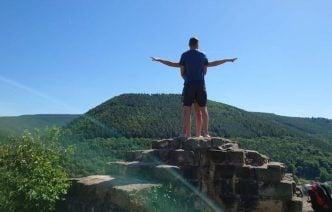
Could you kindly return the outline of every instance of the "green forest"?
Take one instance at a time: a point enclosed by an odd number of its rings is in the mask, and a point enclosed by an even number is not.
[[[78,115],[66,114],[42,114],[38,115],[26,115],[7,117],[0,117],[0,136],[2,135],[15,134],[21,134],[25,130],[43,129],[47,126],[55,126],[60,127],[64,126],[76,118],[80,116]]]
[[[113,98],[88,111],[82,115],[44,115],[16,117],[0,117],[0,167],[1,171],[0,194],[0,205],[5,205],[7,211],[27,211],[33,209],[53,210],[56,201],[60,199],[69,185],[62,180],[71,177],[77,177],[95,174],[105,174],[107,170],[107,162],[118,160],[124,160],[128,150],[151,149],[151,141],[156,139],[174,137],[179,135],[181,123],[181,96],[173,94],[125,94]],[[215,136],[222,136],[239,142],[241,147],[258,151],[265,154],[273,160],[282,162],[286,164],[289,172],[294,174],[295,179],[302,179],[324,181],[332,181],[332,120],[321,118],[297,118],[280,116],[272,114],[248,112],[228,105],[208,100],[208,108],[210,116],[210,135]],[[24,176],[18,175],[16,170],[20,170],[31,177],[28,182],[24,181]],[[14,209],[9,207],[7,202],[18,198],[19,200]],[[24,203],[37,201],[36,208],[25,208]],[[44,180],[40,187],[32,190],[41,175]],[[54,182],[46,180],[55,174],[61,182]],[[12,193],[8,192],[14,187],[20,192]],[[54,183],[58,183],[60,187],[53,189]],[[40,161],[29,166],[29,161]],[[32,128],[40,128],[37,132]],[[22,133],[25,128],[29,130]]]
[[[248,112],[228,105],[212,101],[208,101],[208,107],[210,118],[209,128],[211,136],[220,136],[233,139],[239,141],[243,147],[256,150],[267,155],[273,160],[284,162],[288,166],[288,170],[298,177],[307,179],[318,180],[332,180],[332,120],[320,118],[297,118],[280,116],[272,114]],[[89,140],[92,144],[98,137],[98,140],[123,137],[130,138],[146,138],[153,139],[173,137],[178,136],[181,126],[181,96],[172,94],[125,94],[113,98],[90,110],[85,114],[68,124],[67,129],[71,130],[73,134],[80,136],[81,140]],[[195,123],[193,119],[193,129]]]
[[[121,159],[125,151],[129,149],[138,149],[149,146],[149,142],[154,139],[174,137],[178,136],[181,128],[181,96],[174,94],[124,94],[113,98],[93,108],[83,115],[45,115],[10,117],[0,117],[0,139],[4,140],[10,135],[17,134],[30,125],[28,129],[39,128],[52,125],[62,127],[62,143],[75,145],[76,151],[74,157],[72,175],[82,176],[87,174],[102,173],[106,162],[115,159]],[[300,178],[322,180],[332,180],[332,120],[321,118],[301,118],[280,116],[272,114],[249,112],[225,104],[212,101],[208,101],[210,119],[209,127],[211,136],[221,136],[238,141],[242,147],[256,150],[265,154],[273,160],[286,163],[288,170]],[[9,132],[8,127],[15,125],[15,130]],[[192,120],[194,129],[195,120]]]

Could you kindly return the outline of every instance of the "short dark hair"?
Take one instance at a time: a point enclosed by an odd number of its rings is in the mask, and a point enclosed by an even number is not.
[[[199,40],[195,37],[191,37],[189,41],[189,45],[190,47],[193,46],[197,45]]]

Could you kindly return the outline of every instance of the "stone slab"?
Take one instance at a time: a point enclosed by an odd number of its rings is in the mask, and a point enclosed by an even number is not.
[[[195,138],[190,138],[188,139],[182,143],[182,148],[185,150],[196,151],[194,150],[201,149],[206,149],[211,148],[211,139],[207,139],[201,138],[203,139]]]
[[[247,165],[260,166],[261,166],[268,163],[269,159],[268,157],[253,150],[245,150],[245,162]]]
[[[236,150],[220,150],[210,149],[212,150],[208,150],[207,154],[211,162],[218,164],[231,164],[241,166],[245,165],[244,164],[244,154],[243,150],[240,149]]]
[[[65,211],[112,211],[142,211],[146,210],[146,205],[149,200],[146,195],[154,189],[161,187],[161,184],[149,181],[133,178],[124,178],[118,179],[108,175],[95,175],[91,176],[75,179],[72,186],[69,191],[69,196],[66,201],[67,201]]]
[[[190,165],[194,165],[195,161],[195,155],[193,151],[191,151],[180,149],[176,149],[178,150],[173,150],[169,152],[169,159],[167,163],[167,164],[181,166]]]
[[[282,181],[279,183],[267,183],[259,184],[259,196],[263,198],[266,198],[278,200],[292,200],[293,194],[293,187],[292,182],[288,181]]]

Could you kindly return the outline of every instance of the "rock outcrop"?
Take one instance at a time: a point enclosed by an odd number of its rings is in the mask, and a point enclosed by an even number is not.
[[[256,151],[241,149],[238,143],[224,138],[214,137],[212,138],[191,138],[186,140],[179,138],[159,140],[153,142],[152,149],[147,150],[131,151],[127,153],[127,161],[109,162],[109,176],[90,176],[85,178],[75,179],[66,204],[66,209],[72,211],[154,211],[150,208],[146,208],[146,202],[151,200],[150,192],[166,184],[172,184],[174,189],[171,191],[191,199],[191,203],[183,208],[188,210],[221,211],[302,211],[302,201],[295,196],[295,184],[290,174],[286,174],[286,169],[284,164],[276,162],[271,162],[267,156],[261,154]],[[187,188],[181,190],[181,186]]]

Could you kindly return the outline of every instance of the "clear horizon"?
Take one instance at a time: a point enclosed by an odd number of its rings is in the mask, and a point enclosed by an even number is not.
[[[236,1],[171,1],[97,1],[44,1],[36,0],[24,2],[13,1],[0,1],[0,22],[1,26],[0,53],[0,117],[33,114],[81,114],[115,96],[126,93],[181,93],[183,84],[179,70],[151,61],[150,56],[160,57],[174,61],[178,61],[182,52],[187,50],[188,39],[192,36],[197,36],[200,40],[200,49],[206,53],[209,60],[238,57],[239,61],[209,69],[206,78],[208,99],[237,107],[246,111],[272,113],[283,116],[300,117],[319,117],[332,119],[332,97],[331,70],[332,28],[332,1],[320,0],[314,2],[295,0],[290,2],[273,0],[266,2],[255,0],[249,2],[244,0]]]

